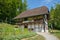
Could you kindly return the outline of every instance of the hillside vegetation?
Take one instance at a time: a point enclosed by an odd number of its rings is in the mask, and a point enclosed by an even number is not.
[[[25,31],[21,31],[21,28],[15,28],[15,25],[11,25],[6,23],[0,23],[0,40],[21,40],[19,39],[30,37],[36,35],[36,33],[30,32],[26,29],[23,30]]]

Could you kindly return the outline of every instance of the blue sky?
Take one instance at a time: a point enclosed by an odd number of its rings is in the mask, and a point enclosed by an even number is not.
[[[49,11],[51,7],[55,7],[56,2],[57,3],[60,3],[60,0],[27,0],[28,5],[27,3],[28,6],[28,10],[31,9],[43,6],[47,6],[49,9]]]

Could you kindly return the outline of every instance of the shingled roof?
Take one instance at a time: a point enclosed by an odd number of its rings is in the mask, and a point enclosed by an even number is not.
[[[46,14],[50,14],[48,12],[48,8],[45,6],[41,6],[43,7],[40,7],[33,9],[22,12],[22,13],[14,18],[14,19],[21,18],[29,17],[34,16]]]

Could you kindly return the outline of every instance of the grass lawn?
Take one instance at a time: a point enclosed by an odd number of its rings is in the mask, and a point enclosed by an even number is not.
[[[58,37],[60,40],[60,30],[52,30],[54,31],[49,33],[51,33]]]
[[[38,36],[35,35],[37,35],[37,34],[31,31],[28,31],[28,29],[24,29],[24,31],[21,31],[21,30],[20,26],[19,28],[15,28],[15,25],[11,25],[6,23],[0,23],[0,40],[20,40],[24,38],[29,38],[29,39],[26,40],[44,40],[45,38],[39,35]],[[30,37],[33,37],[35,38],[32,38]],[[34,37],[34,36],[36,36],[36,37]]]
[[[45,38],[43,36],[39,35],[37,36],[32,38],[26,39],[29,40],[45,40]]]
[[[21,28],[15,28],[15,25],[11,25],[6,23],[0,23],[0,40],[21,40],[23,38],[31,37],[36,35],[36,33],[32,32],[30,32],[26,29],[23,30],[25,31],[21,31]]]

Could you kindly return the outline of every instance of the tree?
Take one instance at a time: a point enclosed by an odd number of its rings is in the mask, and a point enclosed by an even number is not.
[[[54,10],[53,6],[50,11],[50,17],[49,24],[53,24],[51,25],[56,29],[60,29],[60,4],[56,4],[56,6]]]
[[[27,10],[27,0],[24,0],[23,5],[23,11]]]
[[[55,17],[54,15],[55,24],[55,28],[60,29],[60,4],[56,4],[55,13],[54,11],[55,15],[54,13]]]
[[[51,26],[53,26],[54,22],[54,9],[55,8],[51,7],[50,14],[49,26],[53,25]]]
[[[3,22],[7,22],[10,23],[11,21],[16,15],[20,14],[21,12],[26,11],[22,9],[28,9],[26,8],[27,7],[25,1],[24,3],[22,3],[22,0],[0,0],[0,20],[2,22],[3,21]],[[25,6],[23,7],[23,5]],[[25,0],[26,1],[26,0]],[[25,4],[25,5],[24,4]]]

